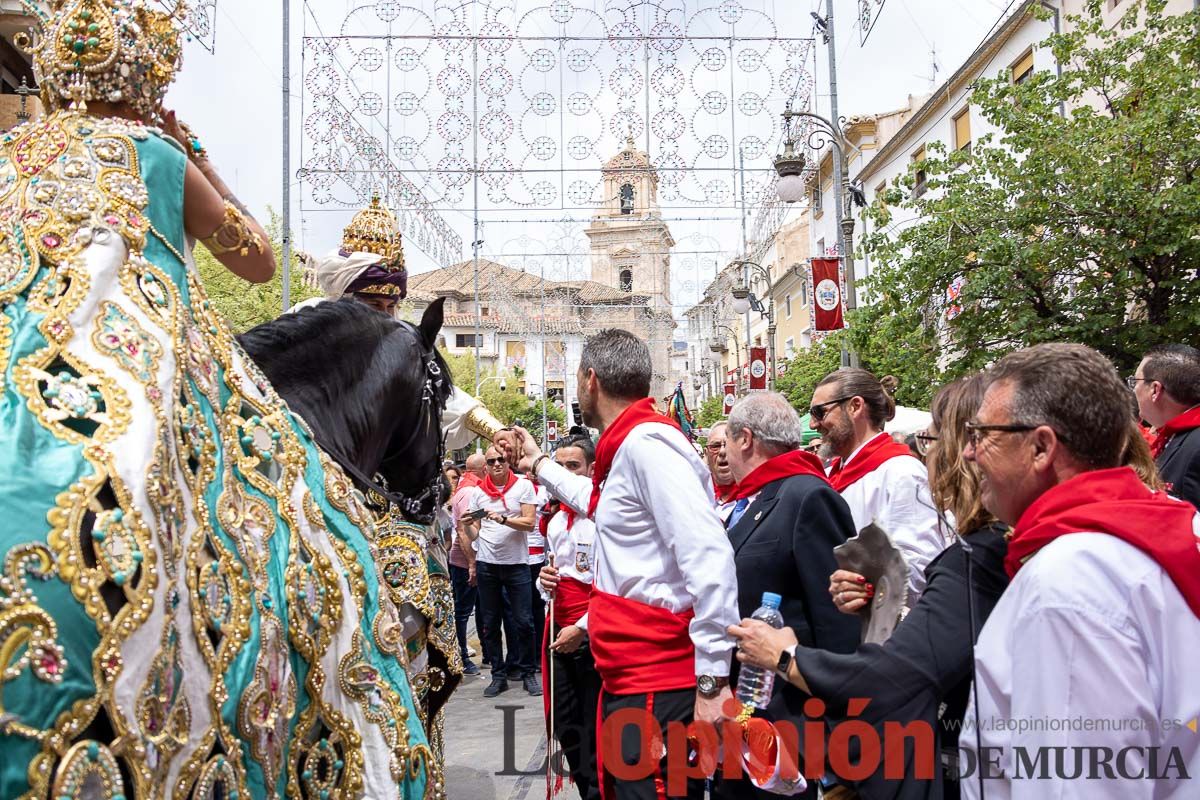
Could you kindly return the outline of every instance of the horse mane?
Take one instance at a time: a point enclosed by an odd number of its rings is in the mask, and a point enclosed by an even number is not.
[[[430,349],[446,380],[435,388],[434,405],[439,418],[452,389],[447,367],[440,354],[426,343],[419,328],[402,323],[350,298],[316,304],[258,326],[238,336],[241,345],[292,409],[310,426],[319,444],[339,463],[359,465],[378,464],[407,415],[396,404],[418,392],[425,382],[424,355]]]

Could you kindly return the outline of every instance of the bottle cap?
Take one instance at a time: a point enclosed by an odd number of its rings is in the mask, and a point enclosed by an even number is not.
[[[774,609],[779,609],[781,604],[782,598],[780,594],[769,592],[764,592],[762,596],[762,606]]]

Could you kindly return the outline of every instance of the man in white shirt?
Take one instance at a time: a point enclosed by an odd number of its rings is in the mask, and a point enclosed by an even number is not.
[[[944,533],[930,494],[926,466],[903,444],[894,442],[883,428],[895,415],[895,403],[890,394],[895,378],[886,378],[888,388],[870,372],[855,368],[842,368],[825,377],[815,389],[809,411],[813,428],[822,434],[825,449],[834,457],[829,470],[829,481],[849,505],[857,532],[873,523],[885,531],[904,556],[909,569],[907,607],[914,606],[925,586],[925,566],[948,545],[948,533]],[[838,569],[831,578],[830,590],[840,611],[855,614],[867,605],[875,589],[855,573]]]
[[[976,419],[966,424],[971,434],[964,456],[981,469],[983,505],[1012,529],[1005,567],[1013,579],[985,624],[976,645],[975,704],[969,703],[960,744],[973,771],[960,782],[966,797],[993,799],[1194,798],[1200,769],[1200,736],[1188,728],[1200,714],[1200,696],[1195,677],[1200,653],[1200,519],[1191,505],[1147,488],[1125,463],[1132,437],[1140,436],[1130,415],[1130,397],[1110,361],[1083,345],[1047,344],[1012,353],[988,372],[989,386]]]
[[[543,679],[550,681],[547,708],[548,723],[551,702],[554,710],[554,728],[549,735],[558,739],[581,800],[598,800],[600,794],[596,771],[596,712],[602,684],[587,641],[588,602],[592,583],[595,527],[584,512],[551,500],[547,512],[551,513],[546,532],[547,546],[553,561],[542,568],[539,581],[542,597],[552,605],[554,625],[546,628],[547,651],[543,652]],[[595,447],[590,437],[581,434],[564,440],[554,453],[554,461],[573,474],[590,477],[595,456]]]
[[[510,469],[505,455],[492,445],[486,453],[487,476],[475,489],[467,514],[466,531],[477,547],[475,566],[482,618],[482,633],[486,640],[485,651],[492,656],[492,681],[484,692],[484,697],[494,697],[508,688],[505,664],[502,657],[501,631],[504,612],[512,613],[516,642],[509,642],[510,655],[516,650],[516,663],[521,672],[524,686],[529,695],[539,696],[542,692],[537,679],[530,594],[533,590],[528,564],[527,534],[535,526],[535,490],[527,479],[517,477]]]
[[[647,345],[628,331],[608,329],[588,339],[581,358],[578,380],[584,425],[602,430],[592,480],[571,473],[541,454],[532,437],[522,431],[499,434],[500,440],[559,500],[576,509],[586,509],[597,528],[588,626],[592,652],[603,683],[601,714],[605,719],[624,709],[649,712],[664,730],[668,722],[721,721],[725,701],[733,699],[727,681],[734,644],[726,629],[737,620],[737,586],[731,546],[716,513],[710,472],[678,427],[656,411],[649,395],[652,368]],[[640,780],[614,780],[605,764],[616,758],[628,764],[643,763],[640,738],[627,729],[611,753],[599,748],[606,797],[629,800],[657,797],[673,766],[685,762],[688,754],[667,752],[659,764],[659,773]],[[688,798],[703,797],[704,782],[688,780]]]

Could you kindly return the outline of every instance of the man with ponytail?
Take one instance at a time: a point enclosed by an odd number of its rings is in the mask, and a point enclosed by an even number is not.
[[[894,442],[883,428],[895,415],[895,402],[891,395],[899,383],[890,375],[881,380],[862,368],[842,368],[828,375],[817,385],[809,411],[813,428],[823,435],[825,449],[832,457],[828,480],[850,506],[856,532],[873,523],[885,531],[904,556],[909,568],[907,607],[914,607],[925,585],[924,569],[948,544],[949,531],[944,531],[931,498],[925,464],[913,456],[907,445]],[[855,614],[869,603],[875,588],[853,573],[839,569],[831,578],[829,589],[839,610]]]

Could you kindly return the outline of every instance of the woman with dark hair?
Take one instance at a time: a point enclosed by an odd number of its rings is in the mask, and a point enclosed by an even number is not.
[[[759,621],[747,620],[729,630],[739,639],[738,661],[773,670],[786,663],[784,673],[788,681],[824,702],[831,725],[846,717],[851,700],[864,699],[871,701],[855,718],[866,721],[878,729],[884,754],[890,743],[883,738],[884,722],[928,724],[933,732],[934,751],[919,751],[911,737],[904,741],[903,777],[885,776],[882,761],[875,773],[855,786],[867,800],[959,797],[952,759],[943,775],[943,754],[954,754],[972,679],[972,647],[980,628],[1008,583],[1003,564],[1006,551],[1005,530],[982,506],[979,473],[961,457],[967,437],[966,422],[973,417],[983,398],[982,378],[972,376],[944,387],[933,401],[933,426],[918,439],[926,445],[931,494],[939,512],[956,520],[957,541],[929,563],[925,571],[926,587],[916,605],[884,644],[862,644],[854,654],[840,654],[798,647],[795,635],[788,627],[777,630]],[[851,753],[851,764],[857,761],[858,753]]]

